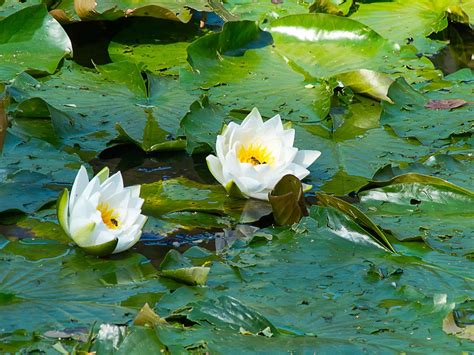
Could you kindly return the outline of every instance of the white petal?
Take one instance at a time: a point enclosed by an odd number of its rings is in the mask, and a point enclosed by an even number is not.
[[[224,159],[224,157],[227,152],[225,142],[224,143],[225,139],[224,136],[218,135],[216,141],[216,150],[217,158],[220,160]]]
[[[283,142],[284,146],[289,147],[293,147],[295,136],[295,130],[293,129],[287,129],[282,132],[280,136]]]
[[[100,191],[100,182],[99,178],[95,176],[91,180],[81,194],[78,195],[78,198],[82,198],[89,199],[91,196]],[[70,208],[75,206],[71,205],[70,204]]]
[[[309,167],[321,154],[321,152],[320,151],[312,150],[300,150],[296,155],[293,161],[293,163],[303,166],[305,168]]]
[[[101,194],[105,196],[110,196],[119,192],[123,190],[124,188],[122,176],[120,172],[120,171],[115,174],[106,180],[101,186]]]
[[[141,186],[139,185],[135,185],[127,187],[126,186],[125,190],[130,190],[131,196],[133,198],[139,198],[140,194]]]
[[[142,206],[144,202],[144,199],[140,198],[130,198],[127,208],[132,209],[141,209]]]
[[[127,234],[120,236],[116,247],[113,254],[121,252],[129,249],[138,242],[142,233],[142,229],[147,220],[147,217],[141,214],[137,220],[137,223],[132,226],[129,230]]]
[[[255,199],[261,200],[268,201],[268,193],[272,190],[266,190],[266,189],[261,192],[258,192],[254,193],[250,196],[248,197],[251,197]]]
[[[244,195],[251,197],[262,190],[264,187],[262,183],[257,180],[243,176],[239,176],[241,177],[236,177],[234,181]]]
[[[207,164],[209,169],[211,173],[221,185],[225,185],[225,181],[223,173],[223,169],[222,165],[220,161],[216,156],[212,155],[208,155],[206,158]]]
[[[243,128],[249,129],[247,128],[259,128],[263,125],[263,121],[261,116],[257,108],[253,108],[252,110],[246,117],[243,121],[240,126],[243,130]]]
[[[264,123],[261,129],[266,131],[267,132],[275,132],[283,131],[283,126],[280,115],[278,114],[273,117],[265,122]]]
[[[300,165],[296,164],[290,164],[288,167],[289,171],[288,173],[295,175],[297,178],[301,180],[308,175],[309,175],[310,172],[305,168]]]
[[[69,204],[70,208],[74,205],[78,196],[82,195],[83,192],[87,186],[89,182],[89,180],[86,168],[83,166],[81,166],[75,178],[71,191]]]

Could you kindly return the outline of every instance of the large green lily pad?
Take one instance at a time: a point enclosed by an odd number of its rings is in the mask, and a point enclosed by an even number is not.
[[[129,298],[138,294],[153,292],[162,293],[167,289],[156,278],[156,270],[138,254],[130,254],[119,257],[115,260],[97,258],[83,255],[80,251],[76,253],[71,250],[59,257],[34,261],[27,261],[22,256],[0,251],[1,276],[2,282],[0,289],[0,306],[2,310],[2,327],[4,332],[19,329],[42,331],[51,330],[61,330],[68,327],[81,326],[90,327],[98,319],[109,322],[124,322],[143,305],[128,303]],[[35,249],[32,244],[29,249]],[[136,292],[139,284],[140,291]]]
[[[451,99],[459,100],[456,91],[450,94],[444,94],[442,100],[437,99],[430,104],[430,98],[431,94],[424,95],[411,88],[403,79],[399,79],[390,86],[388,95],[394,102],[394,104],[384,102],[381,118],[381,123],[390,126],[400,137],[412,137],[427,145],[444,144],[441,140],[449,138],[452,135],[459,135],[465,133],[472,132],[474,125],[474,112],[472,105],[465,101],[465,105],[451,109],[436,109],[436,104],[440,107]],[[461,86],[463,90],[472,91],[473,86],[472,83],[467,83]]]
[[[12,97],[19,103],[14,114],[25,117],[38,115],[38,106],[42,107],[42,111],[51,116],[54,132],[67,145],[80,144],[80,149],[98,152],[102,151],[110,140],[118,136],[117,128],[125,140],[134,142],[146,151],[157,149],[157,145],[165,143],[166,148],[173,147],[173,141],[180,127],[180,120],[186,113],[193,100],[180,86],[179,82],[174,77],[158,77],[151,74],[147,76],[147,86],[137,65],[130,62],[120,62],[97,67],[97,70],[90,70],[72,64],[63,69],[58,75],[37,81],[26,74],[20,75],[8,89]],[[185,148],[178,143],[178,149]]]
[[[115,20],[119,18],[133,16],[148,16],[163,19],[185,22],[189,22],[192,17],[193,10],[202,11],[213,11],[206,0],[201,0],[183,1],[163,0],[155,1],[149,0],[138,3],[132,0],[108,0],[99,2],[89,1],[83,1],[65,0],[55,7],[55,16],[66,22],[85,20]]]
[[[369,185],[359,194],[361,205],[367,213],[385,229],[389,230],[396,237],[401,240],[423,239],[426,243],[432,247],[449,253],[468,256],[474,254],[474,236],[471,226],[474,213],[474,193],[470,191],[447,182],[441,179],[419,174],[405,174],[384,182],[376,182]]]
[[[2,164],[0,170],[0,212],[13,211],[31,213],[57,197],[58,193],[65,184],[71,184],[81,164],[79,157],[75,155],[60,151],[48,143],[37,139],[22,139],[9,133],[6,136],[5,147],[0,155]]]
[[[374,31],[358,22],[347,18],[326,14],[305,14],[303,15],[290,15],[271,22],[268,28],[275,42],[275,50],[302,70],[314,77],[329,77],[337,74],[361,69],[378,70],[392,61],[400,47],[384,38]]]
[[[12,79],[19,73],[26,70],[35,73],[53,73],[64,56],[68,56],[72,54],[72,44],[66,33],[61,26],[47,11],[45,5],[29,6],[0,20],[0,50],[1,56],[0,77],[0,81],[6,81]],[[17,29],[21,29],[20,33]]]
[[[463,12],[464,7],[469,10],[469,1],[449,0],[440,0],[436,1],[424,0],[411,1],[407,0],[398,0],[391,2],[380,2],[368,4],[360,4],[358,10],[350,17],[370,27],[386,38],[390,39],[402,45],[413,41],[416,47],[426,53],[433,53],[440,49],[440,45],[425,38],[432,33],[441,31],[448,26],[448,15],[453,14],[455,19],[459,19],[462,22],[473,22],[472,18],[465,18]]]
[[[206,89],[211,101],[221,105],[227,110],[247,111],[256,106],[263,115],[270,117],[277,113],[281,114],[284,119],[296,121],[318,121],[324,118],[328,113],[332,94],[332,87],[327,83],[318,79],[308,77],[302,72],[288,63],[269,46],[271,39],[269,33],[261,31],[255,22],[247,21],[226,23],[220,33],[210,34],[195,41],[188,48],[188,59],[195,73],[182,73],[182,82],[192,88],[199,87]]]

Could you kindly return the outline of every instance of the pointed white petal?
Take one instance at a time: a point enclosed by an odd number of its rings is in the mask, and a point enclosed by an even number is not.
[[[289,172],[287,173],[292,174],[301,180],[308,175],[309,175],[310,172],[305,168],[300,165],[296,164],[290,164],[288,167]]]
[[[83,166],[81,166],[75,178],[71,191],[69,206],[74,206],[78,196],[82,195],[83,192],[87,186],[89,182],[89,178],[88,177],[86,168]]]
[[[257,108],[253,108],[252,110],[243,121],[240,126],[243,130],[243,128],[247,129],[252,128],[259,128],[263,125],[263,121],[261,116]]]
[[[121,171],[119,171],[106,180],[101,186],[100,190],[102,195],[107,196],[111,196],[123,190],[124,188],[122,176],[120,172]]]
[[[126,236],[119,238],[119,241],[113,253],[118,253],[127,250],[136,244],[139,240],[142,233],[143,227],[147,220],[147,217],[141,214],[137,219],[135,224],[131,227]]]
[[[293,161],[293,163],[303,166],[305,168],[309,167],[321,154],[321,152],[320,151],[312,150],[300,150],[296,155]]]
[[[134,185],[132,186],[126,187],[125,190],[129,190],[132,198],[139,198],[140,194],[141,186],[139,185]]]
[[[273,117],[265,122],[264,123],[261,129],[267,131],[265,132],[270,132],[274,133],[278,132],[283,131],[283,124],[281,120],[281,118],[279,114],[278,114]]]
[[[225,181],[223,173],[223,168],[220,161],[216,156],[212,155],[208,155],[206,158],[206,161],[209,169],[211,173],[221,185],[225,185]]]

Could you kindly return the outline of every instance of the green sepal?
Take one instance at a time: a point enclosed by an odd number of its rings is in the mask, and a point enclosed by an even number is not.
[[[108,167],[104,167],[96,176],[97,176],[101,184],[104,183],[104,182],[109,176],[110,171]]]
[[[69,196],[69,192],[67,188],[64,188],[64,189],[60,194],[57,200],[56,207],[57,211],[57,215],[58,221],[65,233],[69,235],[68,212]]]
[[[90,235],[96,226],[96,222],[92,222],[88,224],[81,228],[72,235],[71,236],[72,239],[81,247],[88,244],[88,240]]]
[[[225,188],[229,196],[234,198],[241,199],[247,199],[247,197],[243,194],[239,188],[235,183],[233,180],[230,180],[225,186]]]
[[[101,256],[106,256],[112,254],[116,247],[118,243],[118,238],[115,238],[115,239],[99,245],[84,247],[80,247],[87,253],[96,256],[103,257]]]

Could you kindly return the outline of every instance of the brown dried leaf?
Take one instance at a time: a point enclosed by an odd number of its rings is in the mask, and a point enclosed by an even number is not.
[[[460,99],[448,99],[446,100],[429,100],[427,104],[426,103],[425,108],[433,110],[448,110],[458,108],[467,104],[468,104],[468,102],[464,100]]]
[[[458,338],[469,339],[473,341],[474,341],[474,325],[469,325],[466,327],[460,328],[456,323],[452,312],[450,312],[443,321],[443,330],[445,333],[457,336]]]
[[[75,11],[80,18],[81,18],[81,20],[85,19],[89,19],[94,17],[98,14],[95,10],[97,6],[97,4],[96,0],[74,0],[74,7]]]

